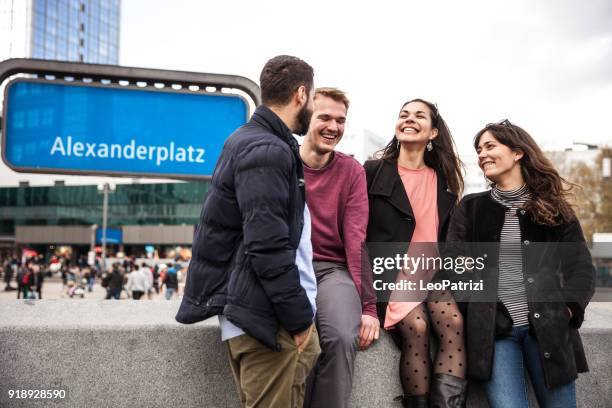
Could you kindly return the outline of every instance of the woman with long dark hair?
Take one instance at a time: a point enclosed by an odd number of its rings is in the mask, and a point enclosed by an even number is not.
[[[461,167],[450,131],[435,105],[422,99],[413,99],[402,106],[395,127],[395,135],[377,159],[365,163],[370,208],[367,243],[411,243],[410,247],[436,246],[437,242],[444,241],[451,213],[463,188]],[[404,395],[400,398],[405,407],[429,407],[461,406],[465,398],[466,387],[465,374],[466,367],[462,317],[449,292],[441,292],[436,299],[426,298],[395,301],[392,295],[389,302],[378,302],[378,312],[381,325],[387,329],[401,349],[399,372]],[[440,343],[433,370],[429,348],[429,330],[432,325]],[[429,280],[433,278],[431,271],[421,271],[420,280]],[[400,271],[390,279],[399,280]],[[403,252],[410,254],[410,248],[402,248]]]
[[[494,407],[528,408],[525,372],[526,367],[540,407],[576,407],[575,381],[578,373],[588,369],[578,329],[582,323],[585,309],[594,291],[594,270],[581,228],[568,200],[572,185],[561,177],[530,135],[523,129],[506,120],[485,127],[477,133],[474,142],[480,168],[491,183],[491,190],[464,197],[453,215],[448,235],[448,242],[468,242],[472,253],[487,252],[485,266],[475,279],[483,279],[486,297],[472,298],[468,305],[467,320],[468,377],[483,381],[490,405]]]

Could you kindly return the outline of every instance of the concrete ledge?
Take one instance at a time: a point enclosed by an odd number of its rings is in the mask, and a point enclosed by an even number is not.
[[[9,300],[0,302],[0,407],[140,407],[235,407],[239,406],[224,347],[220,340],[216,318],[194,325],[184,327],[173,320],[179,302],[147,301],[99,301],[59,300],[25,301]],[[579,376],[578,385],[578,407],[612,407],[612,354],[610,348],[612,337],[612,311],[595,309],[586,316],[594,316],[581,331],[592,372]],[[369,350],[358,354],[351,407],[400,407],[391,400],[401,393],[397,371],[399,353],[388,337],[384,335],[379,342]],[[68,392],[66,400],[7,400],[7,387],[14,389],[33,389],[64,388]],[[477,384],[472,384],[469,407],[487,407],[484,396]]]

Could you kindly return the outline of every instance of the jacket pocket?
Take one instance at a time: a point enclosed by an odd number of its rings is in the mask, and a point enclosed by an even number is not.
[[[246,257],[239,260],[233,267],[231,271],[228,286],[228,295],[230,298],[237,299],[243,297],[247,287],[248,287],[248,281],[247,283],[249,272],[246,267],[247,261]]]
[[[509,313],[507,309],[501,301],[498,301],[496,305],[495,326],[495,339],[501,339],[507,337],[511,334],[513,326],[513,320]]]

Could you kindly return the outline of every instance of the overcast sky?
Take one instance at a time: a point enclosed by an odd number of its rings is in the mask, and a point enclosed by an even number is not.
[[[573,142],[612,144],[612,125],[608,123],[612,106],[612,2],[608,0],[482,1],[386,1],[368,2],[346,1],[278,1],[122,0],[120,65],[243,75],[257,82],[261,68],[270,57],[280,54],[291,54],[304,59],[315,68],[315,86],[336,86],[348,92],[351,102],[347,131],[365,127],[386,138],[390,136],[402,101],[419,97],[435,102],[449,125],[461,152],[470,152],[473,135],[486,123],[506,118],[523,127],[543,146],[561,148]]]

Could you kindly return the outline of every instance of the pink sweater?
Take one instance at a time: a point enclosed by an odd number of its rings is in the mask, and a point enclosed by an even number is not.
[[[416,223],[411,242],[437,242],[438,221],[437,202],[437,177],[435,171],[428,166],[418,170],[409,169],[398,165],[398,171],[413,211]],[[385,318],[384,327],[388,329],[394,326],[403,319],[417,306],[422,302],[416,301],[408,302],[402,301],[389,301]],[[421,271],[416,275],[398,273],[398,280],[402,279],[415,282],[421,280],[429,282],[434,271]],[[409,247],[408,256],[415,256]],[[430,256],[437,256],[437,254],[426,254]]]
[[[335,152],[332,161],[322,169],[316,170],[304,166],[307,204],[311,213],[313,254],[314,261],[329,261],[347,264],[348,269],[362,301],[362,313],[376,317],[376,298],[371,283],[370,272],[364,278],[368,280],[362,284],[361,263],[361,249],[365,239],[368,220],[368,206],[367,187],[364,168],[354,159],[340,152]]]

